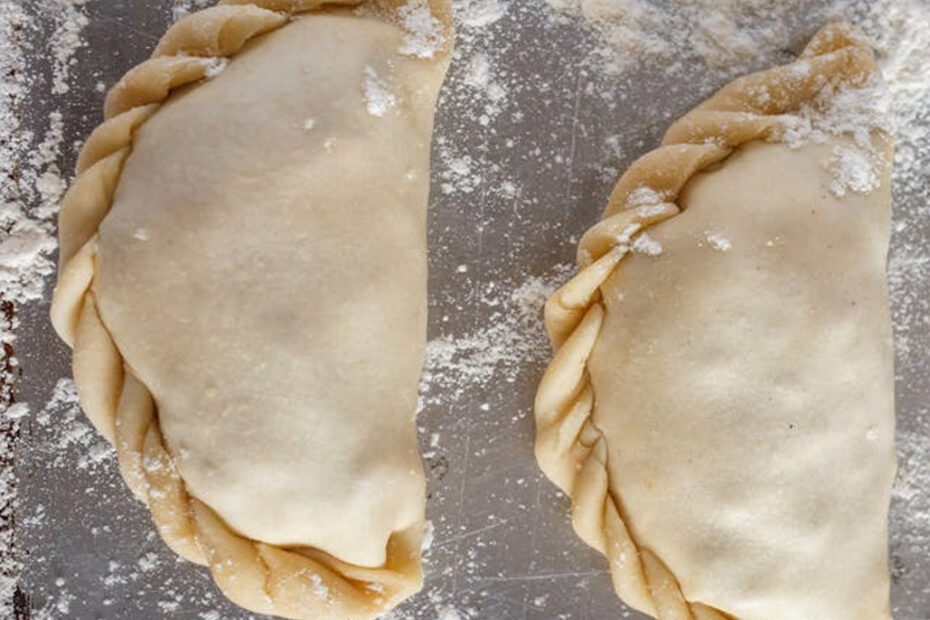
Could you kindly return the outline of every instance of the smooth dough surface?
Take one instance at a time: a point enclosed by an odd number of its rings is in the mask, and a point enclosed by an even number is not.
[[[715,169],[695,175],[681,196],[682,213],[648,230],[664,249],[659,256],[628,255],[601,289],[607,317],[589,363],[596,399],[594,422],[607,438],[611,492],[639,546],[652,550],[679,580],[684,598],[717,608],[741,620],[875,620],[888,617],[887,508],[895,469],[892,344],[884,278],[891,208],[887,165],[880,189],[837,199],[828,190],[831,174],[826,168],[835,144],[809,145],[795,151],[781,144],[749,142]],[[708,233],[730,241],[729,251],[713,249]]]
[[[250,44],[219,76],[171,99],[140,131],[122,175],[111,212],[100,228],[95,291],[103,318],[127,363],[155,396],[162,430],[189,492],[209,505],[236,531],[264,543],[315,547],[359,566],[381,566],[389,536],[424,521],[424,481],[413,420],[425,341],[426,299],[425,225],[432,112],[442,73],[397,52],[403,43],[403,30],[373,18],[316,15],[296,21]],[[390,97],[381,117],[369,113],[365,82]]]

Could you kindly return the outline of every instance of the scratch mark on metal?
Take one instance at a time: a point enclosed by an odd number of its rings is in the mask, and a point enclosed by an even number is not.
[[[532,538],[531,549],[535,550],[537,547],[537,543],[539,524],[541,493],[542,485],[537,480],[536,489],[536,493],[534,505],[533,516]],[[523,606],[521,616],[522,620],[525,620],[529,609],[529,588],[524,593]],[[535,557],[532,556],[526,570],[531,573],[535,564]]]
[[[572,184],[574,180],[574,169],[577,141],[577,133],[579,125],[580,105],[582,90],[582,80],[585,73],[579,72],[576,82],[571,133],[570,148],[568,160],[569,172],[569,176],[567,184],[568,191],[572,192]]]
[[[103,18],[95,19],[91,20],[91,25],[113,24],[117,26],[119,30],[127,30],[144,38],[150,41],[156,42],[161,38],[150,33],[133,26],[131,22],[111,17],[107,17]]]
[[[594,577],[609,574],[609,570],[595,570],[597,571],[553,573],[534,575],[511,576],[491,577],[483,578],[479,581],[486,582],[504,583],[511,582],[523,582],[542,581],[556,579],[571,578]]]
[[[461,524],[465,502],[466,483],[468,479],[468,474],[470,450],[470,434],[466,433],[465,439],[464,462],[463,467],[464,471],[460,485],[458,506],[456,510],[456,515],[455,524],[458,528]],[[452,573],[452,597],[456,594],[458,587],[460,562],[456,561]],[[464,554],[458,554],[458,557],[464,557]]]
[[[506,521],[501,521],[491,525],[457,535],[433,544],[434,547],[441,547],[448,544],[469,538],[494,529],[506,524]]]

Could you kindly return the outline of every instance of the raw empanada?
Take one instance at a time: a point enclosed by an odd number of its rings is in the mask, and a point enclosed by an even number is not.
[[[420,546],[424,527],[424,480],[414,420],[426,329],[426,220],[430,144],[435,102],[449,62],[453,34],[448,0],[229,0],[177,22],[161,40],[152,58],[131,71],[108,93],[105,121],[88,140],[79,159],[77,179],[64,200],[60,216],[61,268],[53,306],[53,324],[74,350],[74,374],[85,412],[117,449],[121,471],[134,493],[148,505],[163,540],[186,559],[209,566],[218,585],[234,602],[257,612],[310,620],[375,618],[421,588]]]
[[[833,120],[832,132],[809,127],[806,144],[793,143],[804,128],[797,119],[836,98],[871,93],[879,77],[870,49],[850,26],[832,25],[819,32],[796,63],[736,80],[670,127],[661,147],[636,161],[617,184],[603,218],[580,242],[580,273],[547,301],[546,321],[556,353],[536,395],[537,457],[545,473],[571,496],[576,533],[608,558],[616,593],[631,606],[662,620],[876,620],[890,618],[887,555],[887,512],[895,469],[892,340],[884,272],[889,238],[891,139],[879,125],[862,126],[854,108]]]

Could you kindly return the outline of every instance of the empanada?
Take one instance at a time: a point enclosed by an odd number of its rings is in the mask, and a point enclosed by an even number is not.
[[[181,556],[209,567],[219,587],[236,603],[257,612],[310,620],[375,618],[421,588],[420,546],[424,528],[424,480],[414,420],[426,332],[426,221],[430,144],[435,102],[449,62],[453,35],[448,0],[229,0],[177,22],[160,41],[152,58],[129,72],[107,95],[105,122],[93,132],[80,155],[77,178],[62,203],[60,273],[53,306],[54,327],[74,349],[74,374],[85,412],[117,449],[122,474],[137,497],[148,505],[162,538]]]
[[[571,496],[576,533],[608,558],[616,592],[628,605],[662,620],[875,620],[890,618],[886,515],[895,471],[892,339],[884,269],[889,240],[891,140],[888,133],[852,107],[824,127],[807,127],[808,139],[802,142],[803,122],[820,108],[875,92],[878,74],[870,49],[854,29],[837,23],[820,31],[795,63],[734,81],[670,127],[662,146],[637,160],[619,181],[601,222],[588,231],[579,245],[580,273],[547,301],[546,322],[556,352],[537,393],[537,457],[544,472]]]

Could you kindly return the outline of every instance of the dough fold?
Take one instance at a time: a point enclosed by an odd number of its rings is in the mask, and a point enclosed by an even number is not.
[[[579,273],[546,301],[545,321],[555,353],[535,396],[536,456],[545,474],[571,497],[573,529],[588,544],[607,557],[616,594],[631,607],[662,620],[875,620],[888,617],[887,509],[894,472],[892,350],[884,272],[889,233],[891,140],[881,129],[871,130],[870,145],[880,156],[880,186],[839,200],[829,194],[823,162],[852,139],[840,136],[792,150],[780,141],[790,127],[788,115],[812,103],[825,87],[861,88],[880,78],[871,51],[856,28],[836,22],[818,32],[796,62],[735,80],[669,127],[661,146],[635,161],[615,186],[601,220],[584,235],[578,247]],[[633,253],[645,230],[664,249],[658,257]],[[731,240],[712,237],[720,224],[743,236]],[[783,284],[785,292],[765,288],[759,281]],[[756,192],[744,188],[767,177]]]
[[[380,566],[362,566],[315,547],[297,544],[273,544],[244,536],[192,492],[178,465],[175,440],[165,434],[156,398],[126,356],[137,344],[119,340],[106,322],[102,298],[108,298],[117,319],[119,306],[110,290],[100,295],[101,229],[114,203],[134,148],[147,124],[180,99],[187,98],[245,53],[266,44],[260,37],[277,35],[294,26],[310,27],[316,19],[356,20],[385,41],[403,38],[403,15],[397,11],[408,3],[396,0],[228,0],[182,19],[163,36],[151,58],[128,72],[107,94],[104,122],[90,135],[79,156],[76,179],[62,201],[59,223],[60,246],[59,275],[50,315],[56,331],[73,350],[73,371],[84,411],[99,431],[116,447],[121,473],[135,496],[147,505],[160,535],[175,552],[194,563],[208,566],[217,584],[232,601],[255,612],[302,620],[361,620],[378,617],[422,588],[421,549],[423,530],[422,497],[411,509],[419,516],[408,527],[389,536]],[[431,0],[421,3],[441,28],[441,43],[431,56],[414,59],[424,69],[406,74],[426,76],[426,83],[403,86],[409,90],[396,95],[403,105],[405,96],[430,113],[414,123],[427,134],[418,138],[416,157],[428,152],[432,107],[451,55],[453,36],[449,0]],[[422,487],[422,472],[412,467],[408,487]],[[363,75],[359,72],[359,92],[351,95],[360,99]]]

